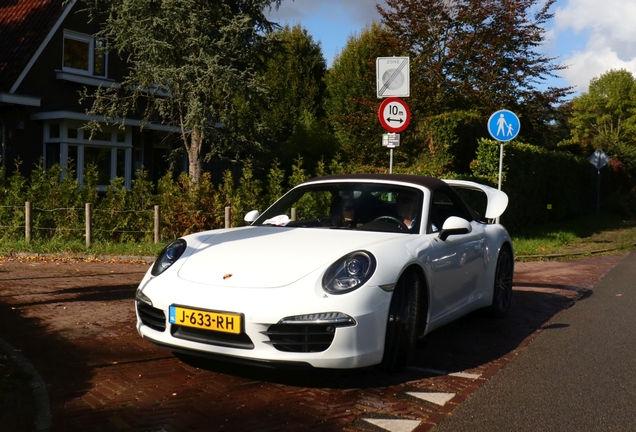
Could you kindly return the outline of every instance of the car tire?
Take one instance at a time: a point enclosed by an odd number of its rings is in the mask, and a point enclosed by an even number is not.
[[[497,261],[494,282],[492,303],[490,307],[491,314],[496,318],[503,318],[507,313],[511,305],[514,267],[512,256],[508,248],[503,247],[500,252]]]
[[[407,271],[401,277],[395,287],[389,309],[385,339],[384,353],[380,368],[386,372],[393,372],[402,370],[407,364],[417,342],[420,307],[420,279],[414,271]]]

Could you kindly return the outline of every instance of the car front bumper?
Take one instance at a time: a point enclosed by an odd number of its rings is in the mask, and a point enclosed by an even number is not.
[[[356,323],[342,326],[321,322],[307,322],[283,325],[279,324],[279,320],[285,317],[299,315],[294,307],[282,308],[277,312],[278,318],[272,319],[272,312],[261,313],[257,310],[243,310],[241,314],[243,323],[240,335],[228,335],[213,331],[188,328],[169,323],[169,307],[155,308],[137,300],[137,331],[142,337],[159,346],[175,351],[203,356],[224,358],[229,361],[306,364],[318,368],[348,369],[374,365],[382,360],[390,294],[375,287],[376,301],[359,302],[353,310],[315,309],[309,313],[341,312],[353,318]],[[149,307],[151,316],[149,320]]]

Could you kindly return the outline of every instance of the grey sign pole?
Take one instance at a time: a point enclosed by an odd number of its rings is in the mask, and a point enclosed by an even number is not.
[[[390,149],[390,169],[389,173],[392,173],[393,163],[393,152],[394,148],[399,147],[400,143],[400,134],[394,133],[387,133],[382,136],[382,145]]]
[[[600,190],[601,186],[600,173],[601,168],[609,162],[611,158],[604,152],[600,149],[597,149],[588,159],[591,164],[597,169],[597,214],[600,214]]]
[[[520,130],[520,120],[516,114],[508,110],[499,110],[492,114],[488,121],[487,125],[488,131],[492,138],[500,142],[499,170],[498,177],[498,190],[502,189],[503,152],[503,142],[507,142],[516,138]],[[496,217],[496,223],[500,223],[500,218]]]

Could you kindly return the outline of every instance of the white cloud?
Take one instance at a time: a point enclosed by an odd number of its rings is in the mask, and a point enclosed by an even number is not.
[[[586,91],[590,80],[612,69],[625,69],[631,72],[636,76],[636,27],[634,23],[636,19],[636,0],[605,0],[601,2],[597,0],[568,0],[565,4],[555,11],[554,26],[550,34],[556,37],[555,44],[559,46],[559,37],[571,31],[576,37],[588,39],[585,45],[582,49],[571,50],[561,59],[563,64],[570,66],[560,73],[570,85],[575,85],[577,91]]]
[[[590,80],[612,69],[627,69],[636,75],[636,0],[557,0],[555,7],[555,17],[545,35],[547,40],[544,49],[549,57],[558,56],[557,61],[570,67],[559,72],[563,80],[550,80],[549,84],[560,86],[574,85],[577,92],[586,91]],[[348,38],[351,34],[360,32],[368,23],[381,18],[376,9],[376,1],[384,5],[386,0],[284,0],[279,10],[270,15],[271,19],[282,24],[302,24],[317,41],[321,44],[329,65],[334,57],[345,46]]]
[[[355,26],[362,28],[368,23],[370,23],[374,20],[379,20],[380,17],[376,9],[376,1],[371,0],[284,0],[281,5],[280,10],[273,15],[281,22],[296,23],[311,19],[313,14],[320,14],[328,17],[340,19],[345,19]],[[383,0],[377,2],[384,4]]]
[[[270,19],[282,25],[288,24],[293,25],[300,24],[306,29],[316,42],[321,44],[328,66],[332,63],[333,59],[345,46],[349,37],[355,33],[360,33],[368,23],[380,20],[380,15],[376,12],[376,0],[284,0],[278,11],[274,11],[269,15]],[[385,0],[378,0],[380,4],[385,4]]]
[[[561,74],[568,83],[576,86],[576,91],[583,92],[587,91],[590,80],[603,74],[612,69],[625,69],[631,72],[636,78],[636,58],[630,61],[626,61],[619,59],[616,52],[608,48],[595,50],[588,50],[584,52],[577,52],[563,62],[570,65],[568,69],[563,70]]]

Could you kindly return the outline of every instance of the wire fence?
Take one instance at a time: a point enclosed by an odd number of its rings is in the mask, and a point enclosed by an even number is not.
[[[205,213],[199,210],[187,210],[162,212],[162,207],[156,204],[152,210],[118,209],[95,209],[92,204],[88,203],[83,207],[69,207],[47,208],[33,207],[30,202],[25,202],[25,206],[0,206],[0,227],[3,231],[2,236],[10,234],[14,236],[20,232],[24,232],[24,237],[27,242],[31,241],[34,233],[45,232],[49,238],[63,233],[77,233],[82,232],[86,242],[86,248],[90,247],[97,233],[100,239],[110,239],[124,235],[148,238],[152,238],[155,244],[162,242],[162,225],[165,232],[174,233],[175,227],[170,227],[171,221],[180,221],[184,226],[183,216],[195,216],[199,219],[217,220],[224,217],[226,229],[232,226],[232,209],[229,205],[225,207],[223,213]],[[219,226],[209,226],[208,228],[219,228]],[[128,216],[122,219],[121,215]]]

